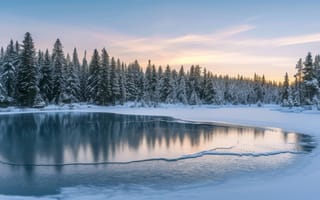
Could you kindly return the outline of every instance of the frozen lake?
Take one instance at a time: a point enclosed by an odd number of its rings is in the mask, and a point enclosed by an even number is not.
[[[43,196],[59,194],[63,188],[78,187],[93,187],[113,190],[120,187],[124,190],[139,187],[152,188],[158,190],[173,190],[203,183],[218,184],[227,181],[286,169],[301,160],[315,148],[315,142],[311,136],[290,132],[285,132],[279,129],[268,129],[223,125],[207,123],[193,123],[185,121],[180,121],[167,117],[139,116],[102,113],[52,112],[54,113],[17,114],[0,116],[0,194],[20,196]]]

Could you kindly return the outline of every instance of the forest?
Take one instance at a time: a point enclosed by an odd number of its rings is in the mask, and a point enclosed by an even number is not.
[[[141,66],[137,60],[130,63],[125,63],[114,57],[109,56],[106,49],[99,50],[95,49],[88,60],[86,51],[80,62],[76,47],[71,55],[64,53],[61,41],[57,39],[51,52],[47,49],[44,51],[36,49],[31,34],[27,32],[22,43],[12,41],[5,47],[1,47],[0,58],[0,106],[43,107],[50,104],[63,105],[61,104],[87,103],[99,105],[112,105],[123,104],[127,102],[134,102],[142,106],[156,106],[160,103],[197,105],[202,104],[213,104],[217,105],[232,104],[255,104],[259,105],[266,104],[279,104],[283,106],[306,106],[315,105],[319,107],[320,55],[316,55],[314,61],[310,52],[304,60],[300,59],[296,66],[297,72],[294,77],[294,81],[290,83],[288,73],[284,77],[283,83],[266,80],[265,76],[256,74],[251,78],[241,76],[231,77],[227,75],[217,75],[198,65],[192,65],[188,70],[182,66],[178,69],[167,66],[156,66],[149,60],[147,66]]]

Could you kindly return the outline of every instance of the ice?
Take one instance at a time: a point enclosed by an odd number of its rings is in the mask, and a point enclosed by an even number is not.
[[[247,199],[245,200],[254,199],[266,200],[273,199],[299,199],[318,200],[320,195],[319,184],[320,186],[320,151],[317,147],[305,160],[289,169],[274,172],[275,176],[244,177],[238,180],[233,180],[217,185],[208,184],[191,186],[177,190],[163,190],[159,189],[138,187],[134,189],[127,190],[123,188],[109,189],[97,187],[80,187],[64,188],[59,195],[54,196],[40,197],[42,199]],[[200,106],[168,105],[162,105],[156,108],[133,107],[130,103],[123,106],[106,107],[76,104],[72,107],[66,106],[50,106],[43,109],[25,109],[13,108],[1,109],[1,114],[9,114],[18,113],[74,111],[79,112],[107,112],[123,114],[168,116],[183,120],[202,122],[215,122],[247,126],[280,128],[290,132],[297,132],[312,135],[318,143],[319,142],[320,134],[320,112],[315,110],[304,110],[300,108],[294,109],[282,108],[276,105],[266,105],[262,107],[252,106],[225,106],[221,107],[204,105]],[[0,199],[35,199],[32,197],[28,198],[24,197],[7,196],[1,195]]]

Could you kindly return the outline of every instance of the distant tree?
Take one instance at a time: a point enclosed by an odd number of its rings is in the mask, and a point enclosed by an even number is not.
[[[294,96],[294,101],[296,106],[300,106],[302,103],[302,92],[303,94],[302,87],[302,77],[303,73],[302,72],[303,66],[302,59],[300,58],[297,63],[295,69],[296,67],[297,73],[293,76],[295,77],[295,81]]]
[[[283,106],[289,106],[291,107],[293,105],[291,93],[291,89],[290,87],[288,73],[286,73],[284,79],[282,93],[281,97],[281,101]]]

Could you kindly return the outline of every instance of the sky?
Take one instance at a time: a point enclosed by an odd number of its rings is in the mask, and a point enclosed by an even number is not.
[[[53,1],[33,0],[0,0],[0,46],[6,46],[10,39],[22,41],[26,31],[32,34],[36,48],[43,50],[47,48],[51,50],[56,39],[61,38],[65,53],[70,53],[76,46],[81,58],[85,49],[88,51],[88,59],[90,59],[94,48],[106,48],[110,55],[129,63],[137,59],[142,66],[146,65],[149,59],[156,65],[168,65],[178,69],[182,64],[187,68],[193,64],[198,64],[217,74],[241,75],[252,77],[254,73],[263,74],[269,79],[276,80],[282,80],[286,71],[292,76],[295,71],[296,62],[300,57],[304,58],[309,51],[315,54],[320,53],[320,11],[320,1],[306,0],[270,0],[266,1],[250,0],[110,0],[57,0]]]

